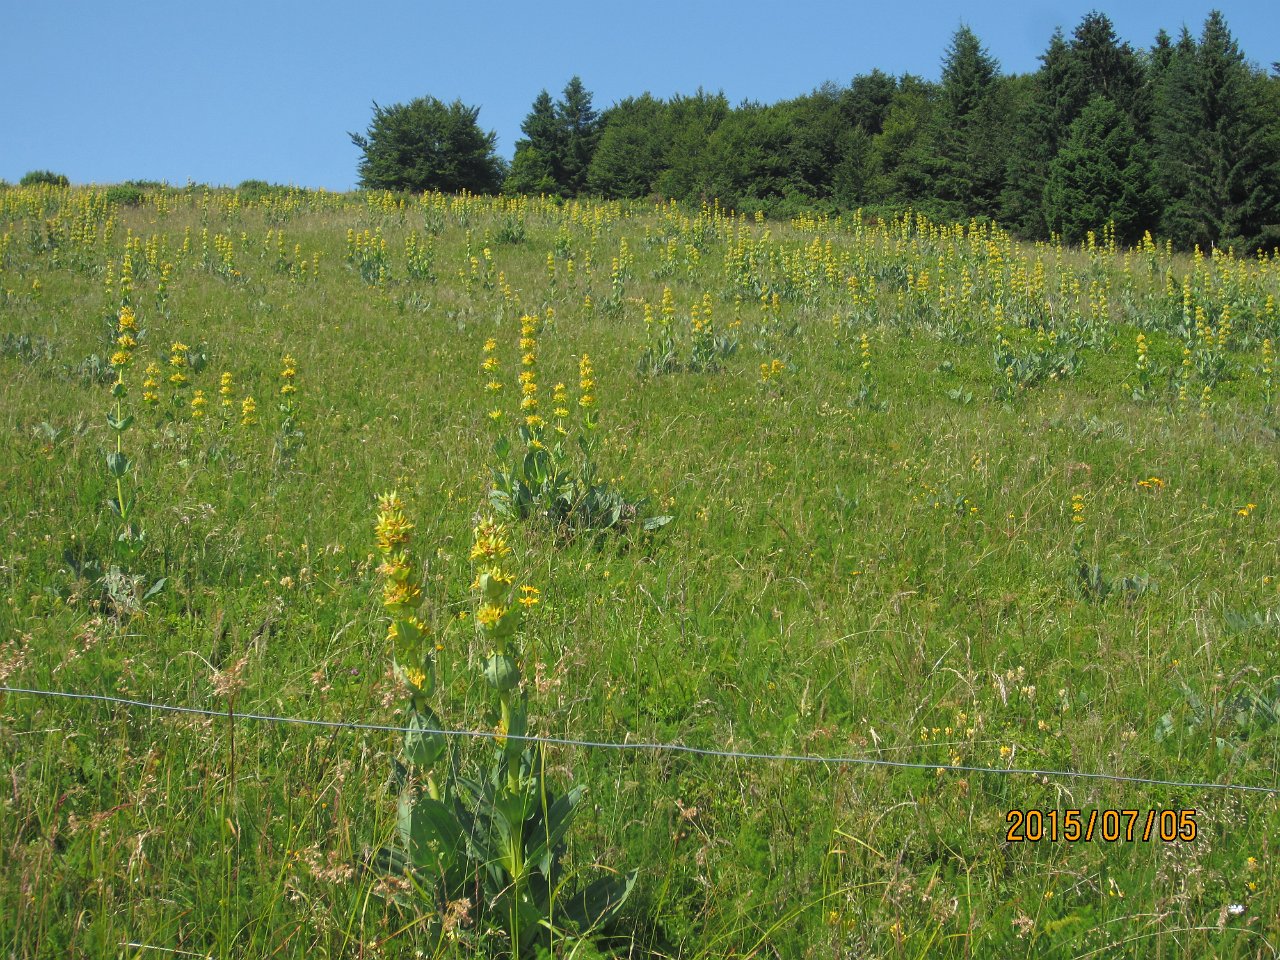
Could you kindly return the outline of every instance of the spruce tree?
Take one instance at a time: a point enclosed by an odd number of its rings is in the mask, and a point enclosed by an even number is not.
[[[1105,96],[1125,112],[1139,137],[1146,137],[1149,126],[1151,107],[1143,61],[1129,44],[1119,39],[1109,18],[1095,11],[1086,15],[1073,33],[1059,117],[1059,129],[1064,133],[1096,95]]]
[[[556,177],[562,192],[568,196],[578,196],[586,190],[590,164],[600,136],[598,115],[592,104],[592,95],[585,87],[580,77],[574,75],[565,87],[561,98],[555,107],[555,118],[559,141],[558,146]]]
[[[1091,229],[1100,231],[1107,222],[1113,222],[1118,236],[1123,242],[1134,242],[1149,228],[1157,211],[1148,151],[1125,113],[1106,96],[1095,96],[1072,124],[1067,138],[1051,164],[1044,192],[1045,222],[1067,242],[1079,243]]]
[[[1275,242],[1280,218],[1280,136],[1274,111],[1268,107],[1267,78],[1246,62],[1221,13],[1214,11],[1208,16],[1198,43],[1184,32],[1167,67],[1157,101],[1158,180],[1165,195],[1164,230],[1185,246],[1236,246],[1243,252]]]
[[[1000,201],[1001,218],[1005,225],[1020,235],[1028,237],[1047,237],[1048,228],[1044,218],[1043,194],[1049,165],[1057,152],[1060,139],[1065,136],[1070,122],[1063,123],[1063,116],[1067,112],[1064,101],[1071,61],[1070,48],[1061,30],[1055,30],[1045,51],[1040,57],[1041,67],[1034,75],[1030,97],[1017,114]]]
[[[932,194],[944,204],[939,212],[958,218],[974,214],[994,216],[1003,179],[1002,118],[998,100],[999,64],[982,45],[970,28],[962,26],[954,34],[944,57],[938,105],[930,131],[933,153],[930,172],[934,181]]]
[[[561,181],[557,170],[558,159],[561,153],[560,132],[553,103],[545,88],[539,93],[521,127],[525,137],[517,142],[511,167],[505,187],[512,194],[561,194]]]

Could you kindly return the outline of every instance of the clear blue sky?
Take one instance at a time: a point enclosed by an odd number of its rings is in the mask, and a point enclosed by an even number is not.
[[[0,0],[0,177],[13,182],[29,169],[53,169],[78,182],[114,182],[132,178],[234,184],[249,178],[333,189],[353,187],[359,153],[346,134],[367,127],[373,100],[385,106],[427,94],[480,106],[480,123],[498,134],[499,152],[509,158],[532,99],[544,86],[557,95],[572,74],[580,74],[600,109],[627,95],[723,90],[732,103],[752,99],[769,102],[807,92],[828,79],[842,84],[874,67],[936,78],[948,38],[963,19],[1009,72],[1033,71],[1055,25],[1069,32],[1091,8],[1108,13],[1122,38],[1145,48],[1162,25],[1175,35],[1185,22],[1197,35],[1211,4],[1185,0],[1051,3],[823,2],[756,0],[660,0],[644,3],[385,2],[362,9],[351,3],[181,0],[104,3],[91,0]],[[1248,57],[1263,67],[1280,58],[1280,32],[1272,3],[1257,1],[1219,4]]]

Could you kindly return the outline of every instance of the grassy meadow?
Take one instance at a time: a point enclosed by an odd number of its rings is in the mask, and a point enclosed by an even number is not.
[[[1104,230],[1084,248],[1021,244],[990,225],[844,218],[769,222],[710,207],[377,194],[35,188],[0,189],[0,593],[0,684],[205,708],[210,716],[0,692],[0,956],[444,957],[513,952],[472,897],[439,914],[372,856],[397,835],[396,734],[239,719],[244,713],[401,725],[406,673],[393,668],[375,528],[379,496],[396,490],[411,524],[421,622],[439,677],[427,699],[447,727],[494,732],[473,581],[473,528],[490,510],[494,471],[561,427],[619,509],[599,523],[550,522],[538,507],[505,523],[516,582],[541,591],[525,609],[518,656],[531,733],[553,738],[901,761],[921,767],[824,764],[550,745],[546,782],[586,788],[563,854],[571,877],[638,871],[632,893],[606,930],[556,957],[1267,957],[1280,945],[1280,808],[1274,795],[991,770],[1080,771],[1146,779],[1280,787],[1280,395],[1275,380],[1280,264],[1275,258],[1118,248]],[[1194,811],[1195,839],[1007,842],[1008,811]],[[521,435],[522,369],[534,343],[544,425]],[[470,739],[455,746],[462,763],[493,748]]]

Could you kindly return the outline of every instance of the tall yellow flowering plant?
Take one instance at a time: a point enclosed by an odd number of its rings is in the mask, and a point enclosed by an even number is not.
[[[634,884],[635,874],[603,878],[569,897],[561,860],[566,834],[585,789],[580,783],[563,795],[555,794],[545,778],[546,763],[541,744],[529,738],[528,690],[522,676],[521,624],[524,613],[539,603],[540,591],[529,584],[517,586],[507,528],[491,517],[480,518],[474,529],[472,590],[476,639],[482,650],[480,671],[491,696],[487,735],[495,749],[487,766],[475,750],[453,750],[440,718],[431,705],[437,663],[427,626],[419,616],[424,602],[420,571],[410,547],[413,527],[397,494],[380,497],[375,531],[394,672],[406,689],[403,752],[395,767],[399,789],[396,843],[380,852],[376,861],[385,869],[411,875],[428,897],[432,922],[440,931],[443,917],[464,910],[477,922],[466,928],[478,947],[487,935],[504,939],[512,957],[527,957],[580,943],[618,910]],[[449,926],[456,937],[462,928],[456,923]]]

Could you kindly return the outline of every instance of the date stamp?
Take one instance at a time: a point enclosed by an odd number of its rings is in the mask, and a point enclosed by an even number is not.
[[[1089,810],[1071,809],[1062,810],[1014,809],[1008,811],[1006,841],[1010,843],[1037,842],[1150,842],[1158,840],[1166,843],[1195,841],[1198,833],[1195,809],[1160,810],[1114,809]]]

